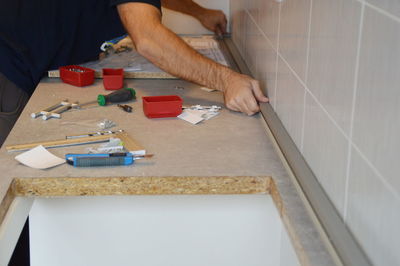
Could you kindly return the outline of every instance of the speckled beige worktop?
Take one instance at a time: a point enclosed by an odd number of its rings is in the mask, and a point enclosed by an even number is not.
[[[272,144],[266,133],[265,124],[261,115],[248,116],[225,109],[216,117],[195,126],[177,118],[149,119],[144,116],[142,109],[142,96],[175,94],[184,98],[184,105],[223,105],[222,93],[201,91],[196,85],[177,80],[127,80],[127,86],[135,88],[137,92],[137,100],[130,104],[134,109],[133,113],[126,113],[115,106],[92,108],[64,113],[61,119],[51,119],[47,121],[31,118],[30,114],[65,99],[83,102],[95,99],[98,93],[110,93],[104,90],[101,81],[97,80],[94,85],[81,88],[60,83],[57,78],[40,84],[5,143],[0,151],[0,197],[1,201],[0,218],[14,196],[63,196],[157,194],[210,194],[271,193],[302,263],[306,265],[333,265],[333,261],[325,249],[316,229],[307,214],[306,210]],[[123,129],[145,147],[147,152],[155,155],[153,159],[137,161],[134,165],[119,167],[87,168],[75,168],[66,164],[45,170],[32,169],[18,163],[14,158],[19,153],[6,151],[6,145],[61,139],[65,136],[97,131],[97,123],[103,119],[110,119],[118,125],[114,129]],[[85,148],[98,145],[90,145],[48,149],[54,154],[62,158],[67,153],[85,152]]]

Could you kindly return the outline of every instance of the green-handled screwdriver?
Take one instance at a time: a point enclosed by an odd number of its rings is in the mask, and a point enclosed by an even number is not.
[[[91,104],[95,104],[95,103],[101,106],[105,106],[105,105],[118,103],[125,102],[135,99],[136,99],[136,93],[134,89],[130,88],[123,88],[106,95],[99,94],[97,97],[97,100],[92,101],[77,105],[79,109],[83,106]]]

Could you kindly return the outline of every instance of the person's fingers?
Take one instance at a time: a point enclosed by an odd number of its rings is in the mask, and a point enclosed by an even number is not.
[[[241,97],[236,99],[236,101],[239,107],[241,112],[245,113],[250,116],[251,115],[252,115],[259,111],[259,107],[257,102],[252,93],[250,89],[246,94],[241,96]]]
[[[245,101],[243,100],[238,100],[238,104],[239,110],[243,113],[248,114],[246,115],[251,115],[252,113],[252,112],[248,107]]]
[[[268,102],[268,98],[264,95],[261,89],[258,81],[244,75],[239,75],[234,77],[235,80],[232,80],[232,86],[228,90],[224,92],[225,98],[225,103],[227,107],[231,110],[235,111],[239,111],[248,115],[253,115],[261,110],[260,109],[259,102]]]
[[[250,116],[258,112],[259,110],[259,106],[255,103],[251,103],[249,104],[245,102],[234,101],[230,101],[232,102],[226,103],[226,107],[231,110],[244,113]]]
[[[218,37],[222,37],[223,35],[223,34],[222,30],[221,30],[219,25],[218,24],[215,28],[215,33]]]
[[[258,103],[255,98],[252,98],[248,100],[247,105],[248,109],[253,113],[251,114],[257,113],[260,109]]]
[[[226,105],[228,108],[229,109],[236,112],[242,112],[241,108],[235,104],[228,104]]]
[[[227,108],[233,111],[240,111],[240,109],[238,105],[235,100],[227,99],[225,99],[225,104]]]
[[[268,102],[269,100],[264,94],[261,89],[258,81],[253,81],[252,84],[252,88],[254,95],[258,101],[263,102]]]
[[[226,105],[230,110],[244,113],[248,115],[251,115],[255,113],[249,109],[245,101],[240,99],[234,98],[236,99],[232,99],[227,102],[226,101]]]
[[[227,20],[225,16],[224,16],[222,20],[219,24],[218,26],[219,26],[222,32],[222,34],[226,34],[227,32]]]
[[[244,103],[246,106],[246,114],[248,115],[252,115],[256,113],[260,110],[259,107],[259,106],[255,98],[251,96],[251,97],[246,98]]]

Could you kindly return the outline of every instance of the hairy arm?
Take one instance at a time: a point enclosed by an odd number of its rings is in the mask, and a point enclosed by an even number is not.
[[[196,16],[196,14],[203,12],[205,9],[196,3],[191,0],[162,0],[161,2],[163,7],[173,10],[183,13],[193,16]]]
[[[224,92],[225,102],[226,106],[235,111],[241,111],[249,115],[259,111],[258,104],[256,98],[260,101],[267,101],[267,99],[262,93],[257,82],[249,77],[235,72],[230,69],[215,62],[201,55],[194,50],[176,35],[161,24],[161,15],[158,9],[148,4],[131,2],[118,5],[118,9],[120,17],[132,40],[138,52],[160,68],[169,73],[180,78],[210,87]]]
[[[201,6],[191,0],[162,0],[162,6],[166,8],[186,14],[197,18],[204,27],[214,32],[220,36],[226,33],[227,21],[225,16],[223,12],[219,10],[208,9]]]

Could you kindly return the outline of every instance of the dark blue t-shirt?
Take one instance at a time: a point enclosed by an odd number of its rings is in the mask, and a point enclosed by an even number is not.
[[[116,10],[116,5],[126,2],[141,2],[150,4],[160,8],[160,0],[0,0],[0,72],[22,89],[31,94],[47,70],[56,69],[61,65],[77,64],[96,59],[100,51],[101,44],[105,41],[123,35],[125,31]]]

